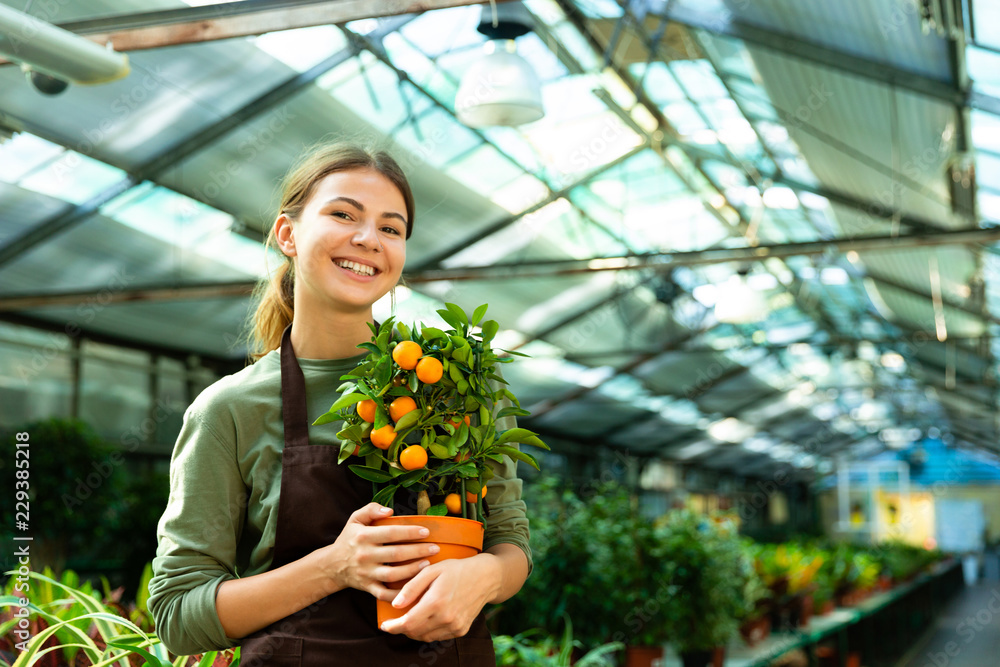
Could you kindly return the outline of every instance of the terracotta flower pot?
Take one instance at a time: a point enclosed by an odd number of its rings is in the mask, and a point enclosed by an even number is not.
[[[415,515],[401,515],[373,521],[374,526],[391,525],[417,525],[428,528],[431,533],[426,537],[413,542],[426,542],[439,544],[440,550],[437,554],[424,558],[432,564],[448,559],[467,558],[481,553],[484,535],[483,523],[458,517]],[[380,627],[384,621],[401,617],[407,612],[412,605],[398,609],[394,607],[388,602],[377,600],[377,623]],[[392,589],[401,589],[409,579],[385,584]]]
[[[629,646],[626,648],[625,661],[625,667],[654,667],[654,665],[658,665],[664,654],[664,650],[662,646]]]
[[[764,640],[770,635],[771,629],[771,620],[769,616],[765,615],[754,619],[746,621],[740,626],[739,631],[747,645],[752,647]]]

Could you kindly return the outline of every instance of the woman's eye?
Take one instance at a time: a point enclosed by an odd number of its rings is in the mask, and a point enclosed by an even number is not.
[[[331,213],[331,216],[336,217],[338,217],[344,219],[351,219],[349,214],[345,212],[341,211],[335,211]]]
[[[383,227],[383,231],[385,231],[391,233],[395,235],[400,235],[400,234],[399,230],[394,227],[390,226],[385,226],[387,227]]]

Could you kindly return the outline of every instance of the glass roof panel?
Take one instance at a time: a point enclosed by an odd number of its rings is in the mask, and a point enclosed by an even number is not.
[[[966,51],[966,58],[968,71],[973,83],[974,88],[984,93],[995,96],[1000,95],[1000,53],[969,46]]]
[[[449,163],[445,170],[446,174],[463,183],[475,191],[488,196],[525,173],[492,146],[487,144],[483,144]]]
[[[194,247],[208,236],[231,227],[234,221],[231,216],[192,199],[153,184],[146,182],[101,207],[102,214],[151,236],[184,248]]]
[[[665,64],[659,61],[650,62],[647,68],[647,63],[635,63],[629,66],[630,72],[636,81],[643,79],[643,88],[651,101],[660,106],[675,102],[686,101],[684,92]]]
[[[1000,49],[1000,6],[993,0],[972,0],[971,10],[976,41],[994,49]]]
[[[248,38],[250,42],[273,57],[299,72],[304,72],[323,60],[346,47],[348,42],[342,31],[332,25],[323,25],[275,32]]]
[[[475,29],[479,24],[481,9],[475,6],[466,6],[438,10],[424,13],[403,27],[400,32],[421,51],[429,56],[434,57],[445,53],[485,42],[485,37]]]
[[[408,90],[406,101],[402,91],[408,88],[408,84],[403,83],[392,69],[366,52],[361,57],[365,66],[356,68],[350,77],[327,89],[335,100],[345,104],[356,114],[384,131],[388,131],[406,119],[408,108],[417,97],[412,89]]]
[[[393,132],[393,139],[435,167],[440,169],[453,160],[479,146],[482,142],[470,129],[459,123],[447,111],[435,106],[423,114],[415,122],[407,122],[397,127]]]
[[[994,154],[978,151],[975,156],[976,162],[976,182],[977,186],[985,185],[1000,190],[1000,154]]]
[[[988,113],[973,109],[971,112],[973,145],[977,148],[986,150],[996,154],[1000,154],[1000,118]]]
[[[675,61],[670,64],[670,68],[676,77],[681,86],[694,102],[703,102],[719,98],[728,98],[728,92],[712,66],[707,60],[690,60],[688,61]]]
[[[10,184],[16,184],[26,175],[54,159],[64,152],[64,148],[26,132],[20,132],[7,141],[0,144],[0,180]]]
[[[42,168],[38,169],[21,179],[19,186],[76,204],[81,204],[125,179],[126,174],[121,170],[73,151],[66,151],[59,157]]]

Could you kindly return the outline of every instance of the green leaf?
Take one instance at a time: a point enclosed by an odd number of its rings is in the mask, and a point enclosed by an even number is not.
[[[136,653],[145,659],[150,666],[157,667],[170,667],[170,663],[163,661],[150,653],[136,646],[122,642],[106,641],[108,646],[129,651],[131,653]]]
[[[454,314],[458,321],[467,326],[469,323],[468,317],[466,313],[462,308],[457,305],[453,303],[445,303],[446,307]]]
[[[446,333],[440,329],[435,327],[425,327],[421,329],[421,333],[425,340],[429,341],[435,339],[443,339],[447,340],[448,337]]]
[[[392,480],[392,476],[379,469],[366,466],[352,465],[348,468],[356,474],[364,479],[377,483],[384,483]]]
[[[458,465],[455,469],[455,472],[465,477],[475,477],[478,479],[479,472],[475,465],[469,462]]]
[[[443,516],[447,515],[447,509],[446,505],[442,504],[438,504],[433,506],[428,509],[426,514],[430,516]]]
[[[411,335],[410,330],[408,326],[402,322],[396,323],[396,328],[399,332],[401,339],[406,340],[410,339]]]
[[[416,393],[418,390],[419,385],[419,381],[417,377],[415,372],[411,371],[408,376],[407,385],[411,392]]]
[[[352,393],[340,397],[339,399],[332,404],[329,410],[330,413],[336,412],[368,398],[364,393]]]
[[[545,443],[537,436],[530,436],[520,441],[521,445],[527,445],[532,446],[549,451],[550,450],[549,446]]]
[[[497,419],[509,416],[527,416],[531,414],[530,411],[517,407],[506,407],[497,412]]]
[[[518,427],[502,432],[496,440],[496,444],[504,444],[510,442],[524,442],[524,439],[538,435],[527,429]]]
[[[385,410],[382,406],[377,404],[376,416],[373,428],[378,429],[383,427],[390,423],[389,417]]]
[[[338,457],[338,464],[342,463],[352,456],[357,444],[348,440],[342,442],[340,451]]]
[[[512,447],[500,446],[495,448],[498,451],[508,456],[515,461],[522,461],[529,464],[537,470],[540,468],[536,460],[530,455]]]
[[[439,459],[447,459],[452,458],[447,447],[436,443],[432,443],[427,447],[433,456]]]
[[[399,486],[408,487],[417,482],[422,480],[427,474],[431,472],[427,467],[410,471],[406,471],[402,474],[396,477],[395,481]]]
[[[499,324],[493,320],[489,320],[484,322],[483,323],[481,329],[482,333],[481,335],[484,343],[490,343],[499,331]]]
[[[480,405],[479,410],[479,417],[481,425],[487,425],[490,421],[490,410],[484,405]]]
[[[527,358],[531,356],[530,355],[523,353],[511,350],[500,350],[510,355],[513,355]],[[505,361],[502,358],[501,361]]]
[[[458,393],[463,395],[467,393],[469,389],[469,383],[463,379],[457,383],[457,389]]]
[[[455,450],[463,445],[467,442],[469,434],[469,426],[462,421],[460,426],[453,435],[450,440],[449,445],[449,450]]]
[[[460,325],[460,320],[457,319],[453,313],[446,309],[438,309],[436,312],[440,315],[443,320],[453,328],[458,329]]]
[[[486,313],[489,304],[483,304],[475,309],[471,323],[470,322],[471,326],[476,326]]]
[[[415,424],[420,419],[421,413],[419,408],[410,411],[406,414],[396,423],[395,428],[396,432],[400,432]]]
[[[519,401],[515,395],[507,388],[503,388],[502,391],[503,395],[507,397],[512,403],[518,407],[520,407]]]
[[[382,350],[375,344],[370,342],[364,342],[355,347],[366,349],[373,353],[382,354]]]
[[[338,421],[340,418],[337,413],[333,412],[327,412],[316,419],[316,420],[311,424],[315,426],[333,422]]]
[[[393,501],[394,495],[400,486],[397,485],[392,485],[384,488],[377,493],[373,498],[373,502],[386,506],[391,506]]]
[[[461,370],[457,364],[450,364],[449,373],[450,377],[456,384],[464,379],[464,376]]]

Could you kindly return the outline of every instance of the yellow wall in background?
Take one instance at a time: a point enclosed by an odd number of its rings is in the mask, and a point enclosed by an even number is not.
[[[994,542],[1000,541],[1000,485],[986,485],[961,486],[943,484],[938,487],[914,487],[910,495],[913,503],[913,514],[912,527],[915,534],[919,534],[921,542],[904,535],[905,531],[898,529],[894,532],[909,543],[920,544],[927,536],[934,537],[933,502],[939,499],[976,500],[982,502],[987,525],[987,541]],[[823,492],[818,498],[823,528],[827,535],[836,536],[833,528],[838,518],[837,493],[835,488]],[[880,518],[885,524],[889,518],[888,503],[890,498],[895,498],[896,494],[885,493],[877,504]]]

